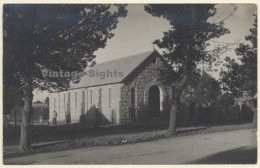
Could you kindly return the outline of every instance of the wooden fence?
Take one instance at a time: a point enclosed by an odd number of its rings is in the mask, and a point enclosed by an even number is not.
[[[240,106],[238,105],[230,105],[223,103],[213,103],[208,107],[203,107],[202,105],[198,104],[188,105],[182,104],[180,108],[180,112],[177,115],[177,122],[182,123],[205,123],[224,122],[240,121],[251,122],[253,119],[253,112],[250,108],[246,103],[241,104]]]

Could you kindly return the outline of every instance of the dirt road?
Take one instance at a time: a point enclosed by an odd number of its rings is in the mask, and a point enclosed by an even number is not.
[[[249,163],[256,163],[256,132],[252,129],[245,130],[241,130],[197,135],[189,136],[185,136],[140,143],[117,146],[96,147],[54,152],[38,154],[29,156],[10,158],[4,160],[4,164],[199,164],[225,164],[230,163],[234,164]]]

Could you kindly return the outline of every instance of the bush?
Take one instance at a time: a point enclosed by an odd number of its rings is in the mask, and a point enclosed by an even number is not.
[[[67,113],[66,118],[66,123],[71,123],[71,114],[69,113]]]
[[[87,118],[86,114],[81,114],[80,117],[79,121],[81,122],[79,123],[86,124],[87,122]]]

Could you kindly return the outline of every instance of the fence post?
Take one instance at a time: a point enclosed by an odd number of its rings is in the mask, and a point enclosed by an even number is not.
[[[111,123],[113,127],[113,109],[111,109]]]
[[[125,113],[125,118],[124,116],[125,120],[125,128],[126,126],[127,120],[126,116],[127,118],[127,113]]]
[[[15,111],[15,127],[16,125],[17,120],[16,117],[16,109]]]
[[[96,117],[95,121],[96,119],[95,124],[95,129],[98,129],[99,127],[100,122],[99,124],[100,120],[99,115],[99,109],[98,108],[94,108],[95,114],[95,119]]]

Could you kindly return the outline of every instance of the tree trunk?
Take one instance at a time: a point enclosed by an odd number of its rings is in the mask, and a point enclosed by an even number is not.
[[[176,131],[176,119],[177,115],[176,117],[177,114],[178,104],[174,101],[172,104],[171,108],[170,119],[169,127],[165,134],[166,137],[170,137],[175,135]]]
[[[176,125],[177,113],[179,108],[181,95],[183,91],[186,86],[188,78],[188,77],[187,73],[186,76],[185,74],[181,83],[178,88],[174,87],[172,87],[172,101],[170,117],[170,121],[168,129],[165,134],[166,137],[170,137],[175,135],[176,133]]]
[[[30,126],[29,121],[30,123],[30,115],[32,111],[32,101],[33,97],[32,90],[32,80],[30,76],[25,76],[24,79],[24,107],[22,113],[21,133],[20,142],[20,150],[23,151],[28,152],[32,150],[29,137]]]
[[[253,120],[253,124],[256,128],[257,124],[257,109],[254,109],[253,111],[254,113]]]
[[[254,113],[253,118],[253,124],[256,128],[257,124],[257,109],[254,104],[253,101],[254,100],[249,100],[249,104],[248,102],[249,106],[253,112]]]
[[[184,57],[188,58],[187,59],[183,66],[184,71],[183,72],[183,77],[181,81],[177,85],[179,86],[175,87],[172,87],[172,103],[171,110],[169,127],[165,134],[166,137],[174,136],[176,132],[176,117],[179,108],[180,102],[180,100],[182,92],[186,86],[188,81],[188,75],[191,69],[190,68],[192,67],[188,67],[191,65],[191,56],[188,51],[191,49],[191,39],[188,38],[187,40],[186,47],[184,50]],[[191,5],[190,9],[189,9],[191,17],[190,23],[190,27],[191,33],[190,31],[191,37],[193,34],[193,29],[195,18],[195,14],[194,5]]]

